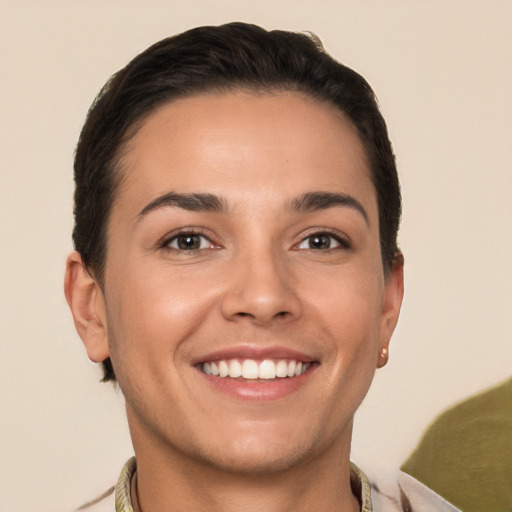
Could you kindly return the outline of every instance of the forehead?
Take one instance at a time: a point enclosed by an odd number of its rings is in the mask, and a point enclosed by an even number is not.
[[[298,93],[278,92],[271,94],[254,94],[242,92],[197,95],[173,101],[160,107],[145,120],[126,146],[122,160],[123,184],[120,191],[121,198],[142,208],[148,201],[172,190],[182,193],[207,192],[225,196],[234,201],[268,202],[270,197],[285,201],[292,197],[312,190],[332,191],[355,194],[375,204],[375,193],[370,177],[365,151],[356,129],[344,114],[333,106]]]

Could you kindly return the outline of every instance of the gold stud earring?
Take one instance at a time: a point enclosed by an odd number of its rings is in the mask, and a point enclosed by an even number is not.
[[[380,368],[386,365],[388,361],[388,349],[389,348],[385,347],[381,349],[378,362],[377,367]]]

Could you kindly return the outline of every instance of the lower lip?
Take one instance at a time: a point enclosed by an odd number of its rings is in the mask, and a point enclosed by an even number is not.
[[[240,380],[227,377],[219,377],[207,374],[198,369],[198,371],[207,381],[210,385],[221,392],[242,400],[261,401],[268,401],[281,399],[299,390],[308,380],[316,370],[317,365],[312,365],[304,374],[295,377],[279,378],[269,380],[261,382],[246,380]]]

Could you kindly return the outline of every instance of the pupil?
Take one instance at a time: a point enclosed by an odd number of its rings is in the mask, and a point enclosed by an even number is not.
[[[315,249],[326,249],[330,248],[330,237],[326,235],[315,235],[311,237],[309,242],[310,248]]]
[[[187,250],[199,249],[200,245],[200,241],[199,236],[195,235],[183,235],[178,238],[178,245],[180,249]]]

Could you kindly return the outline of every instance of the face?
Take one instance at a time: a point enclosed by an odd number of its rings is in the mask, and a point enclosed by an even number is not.
[[[362,145],[352,124],[331,106],[294,93],[256,95],[241,93],[196,96],[166,104],[150,116],[127,146],[121,165],[124,178],[109,221],[105,280],[98,307],[104,333],[103,356],[110,355],[125,399],[135,450],[178,455],[213,466],[242,471],[279,470],[320,457],[329,446],[348,451],[353,415],[366,393],[379,362],[379,353],[387,345],[396,322],[401,298],[401,268],[396,267],[389,276],[384,276],[380,252],[377,201]]]

